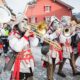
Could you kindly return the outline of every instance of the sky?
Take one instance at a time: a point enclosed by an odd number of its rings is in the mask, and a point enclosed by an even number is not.
[[[79,13],[80,11],[80,0],[61,0],[63,1],[74,7],[76,9],[73,9],[73,13]]]
[[[32,0],[5,0],[8,6],[12,9],[13,9],[13,12],[17,14],[20,14],[24,12],[25,8],[27,8],[27,5],[25,5],[29,2],[34,1]]]
[[[9,5],[11,9],[13,9],[16,14],[20,13],[24,13],[23,12],[27,3],[32,1],[34,0],[4,0],[8,3],[8,7]],[[80,0],[61,0],[67,3],[75,8],[73,11],[73,13],[77,13],[80,12]]]

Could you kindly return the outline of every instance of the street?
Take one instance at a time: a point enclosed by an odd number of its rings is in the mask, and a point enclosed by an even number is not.
[[[47,80],[46,71],[46,69],[42,67],[41,56],[40,47],[35,47],[37,48],[32,48],[32,50],[35,60],[35,69],[34,76],[34,80]],[[66,78],[63,78],[57,75],[58,65],[56,67],[54,76],[54,80],[80,80],[80,76],[75,76],[73,77],[71,68],[69,64],[69,61],[67,60],[64,66],[63,71],[66,75]],[[80,57],[79,59],[78,57],[77,63],[76,61],[77,68],[80,72],[80,64],[79,66],[80,62],[80,59],[79,61]]]

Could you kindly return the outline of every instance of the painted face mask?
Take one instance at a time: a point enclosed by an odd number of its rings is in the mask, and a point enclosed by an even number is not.
[[[24,20],[18,24],[20,25],[18,26],[21,32],[25,32],[26,31],[28,26],[26,21]]]

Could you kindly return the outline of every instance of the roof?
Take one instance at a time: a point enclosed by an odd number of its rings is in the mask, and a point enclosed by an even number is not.
[[[55,2],[57,2],[61,4],[70,9],[74,9],[74,7],[73,7],[65,2],[64,2],[60,0],[55,0]]]
[[[54,0],[52,1],[57,2],[63,5],[68,8],[73,9],[75,8],[73,7],[67,3],[62,1],[63,0]],[[40,0],[34,0],[35,3]]]
[[[35,4],[28,7],[27,11],[25,11],[25,15],[29,16],[27,17],[35,16],[39,16],[44,15],[42,16],[46,15],[44,16],[54,15],[52,14],[56,11],[60,11],[61,10],[63,6],[61,6],[56,2],[51,1],[53,0],[38,0]],[[45,5],[50,5],[51,7],[51,12],[47,13],[43,11],[45,10],[43,9]],[[62,4],[61,1],[60,3]],[[71,8],[73,7],[68,7]]]

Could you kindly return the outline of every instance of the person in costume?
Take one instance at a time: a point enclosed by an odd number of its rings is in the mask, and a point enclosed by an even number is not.
[[[3,26],[1,30],[0,29],[1,37],[1,38],[3,42],[3,50],[5,54],[6,52],[7,54],[9,45],[8,41],[8,37],[11,30],[10,26],[6,23],[3,23]]]
[[[18,53],[15,60],[14,64],[12,68],[13,74],[12,73],[12,78],[16,79],[17,80],[23,80],[21,79],[27,80],[28,78],[33,76],[34,66],[34,59],[31,52],[30,43],[29,44],[30,37],[34,36],[33,37],[35,36],[33,35],[35,34],[31,33],[30,26],[27,25],[26,27],[25,21],[26,23],[26,19],[23,19],[18,25],[18,29],[19,29],[17,33],[16,33],[13,31],[10,36],[9,39],[9,44],[12,49]]]
[[[75,63],[74,62],[75,66],[76,68],[76,64],[75,64],[78,57],[80,54],[80,28],[78,27],[76,27],[75,32],[76,30],[76,34],[75,35],[71,37],[71,43],[73,50],[75,62]]]
[[[71,44],[71,38],[74,34],[75,36],[75,32],[71,32],[71,27],[67,26],[63,29],[63,30],[59,37],[60,42],[62,46],[63,52],[63,61],[62,62],[59,66],[58,75],[63,76],[61,77],[66,77],[66,76],[62,71],[63,66],[67,58],[68,59],[69,59],[71,67],[72,67],[73,75],[80,75],[80,72],[77,71],[75,67],[74,60],[74,56]]]
[[[51,34],[61,25],[59,20],[56,16],[52,16],[51,19],[51,23],[50,21],[47,33],[50,34]]]
[[[47,80],[53,80],[53,76],[55,69],[56,64],[60,63],[62,60],[62,53],[61,46],[57,43],[57,39],[61,31],[61,29],[60,28],[56,28],[56,29],[52,34],[48,34],[48,33],[45,35],[44,36],[45,40],[47,38],[53,41],[54,42],[56,43],[52,44],[48,44],[44,45],[43,46],[41,50],[42,54],[42,59],[44,62],[43,63],[44,67],[45,65],[47,69]],[[58,47],[56,47],[57,44]]]

